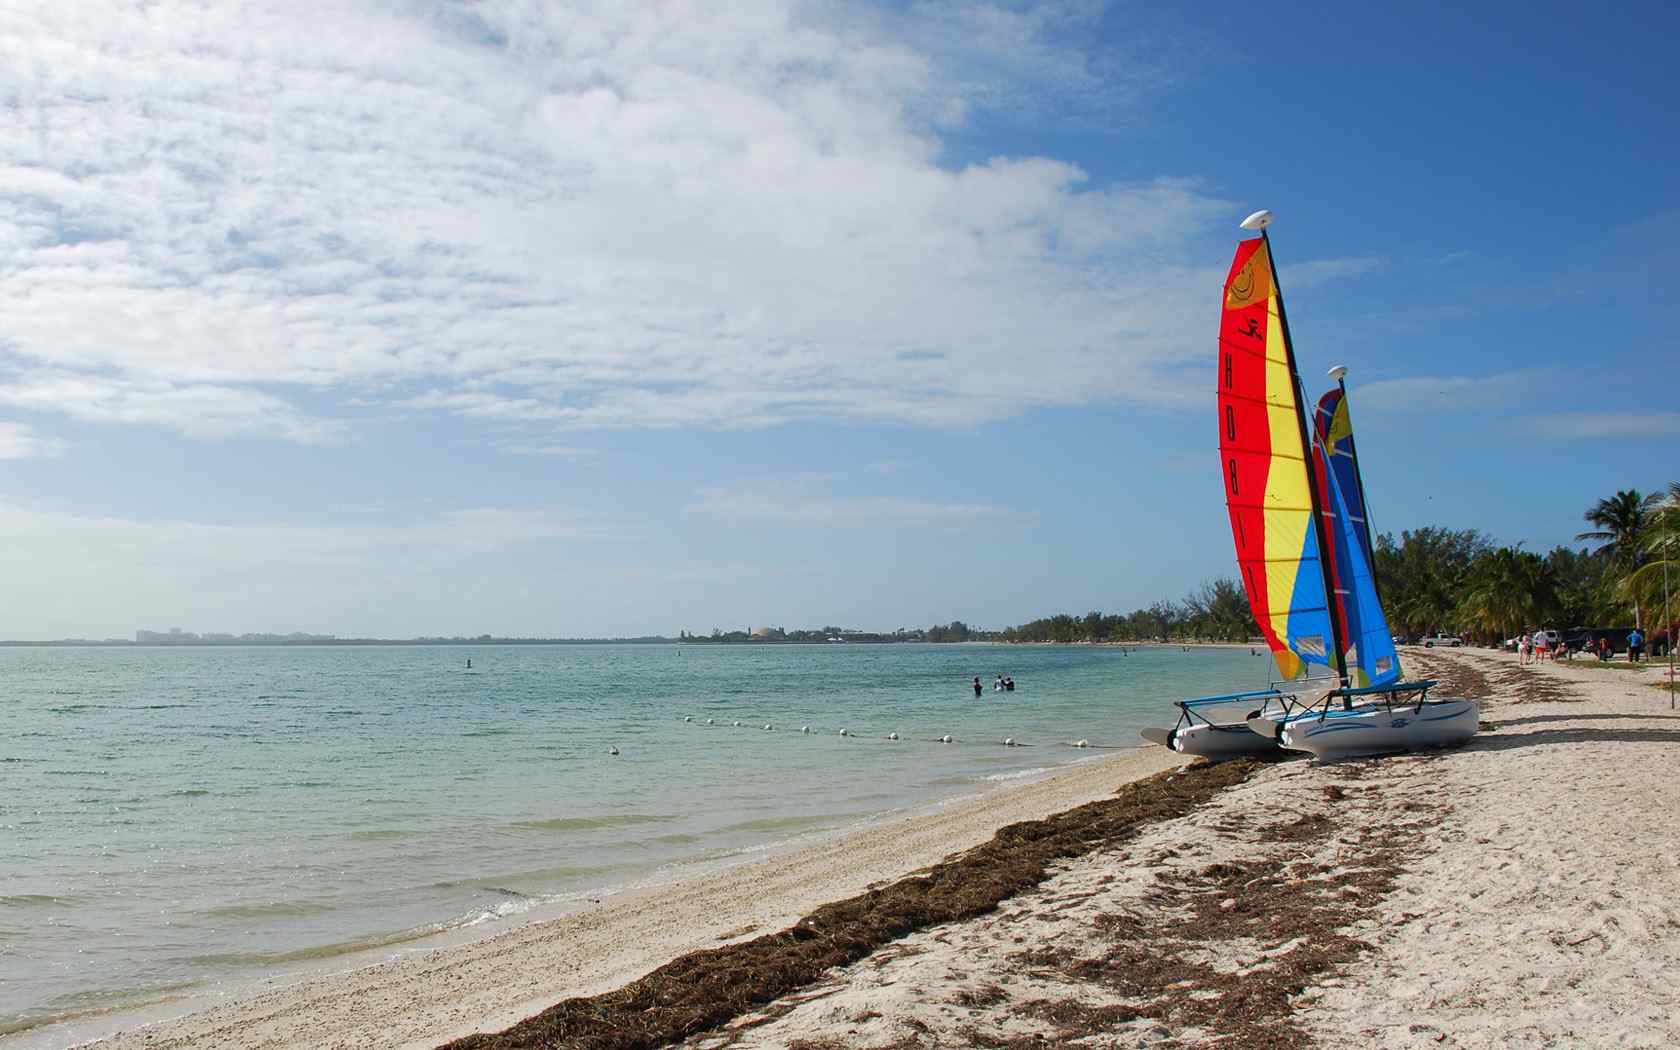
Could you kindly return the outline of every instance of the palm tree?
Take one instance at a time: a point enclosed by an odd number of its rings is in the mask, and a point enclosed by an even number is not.
[[[1556,612],[1555,578],[1552,568],[1538,555],[1507,547],[1479,557],[1467,578],[1458,611],[1459,618],[1469,621],[1476,631],[1502,639],[1513,635],[1529,626],[1540,626]]]
[[[1645,563],[1629,575],[1625,582],[1625,591],[1637,601],[1642,596],[1649,599],[1648,606],[1667,599],[1669,579],[1680,579],[1680,562],[1675,559],[1680,553],[1680,481],[1669,484],[1667,495],[1659,493],[1647,498],[1648,507],[1640,543]],[[1670,628],[1671,612],[1665,606],[1663,630]]]
[[[1577,534],[1576,540],[1599,542],[1596,553],[1608,560],[1626,581],[1644,562],[1643,533],[1648,516],[1661,499],[1661,494],[1655,493],[1643,497],[1636,489],[1619,491],[1614,497],[1601,499],[1584,514],[1584,520],[1598,529]],[[1637,591],[1630,591],[1634,608],[1636,628],[1643,628]]]

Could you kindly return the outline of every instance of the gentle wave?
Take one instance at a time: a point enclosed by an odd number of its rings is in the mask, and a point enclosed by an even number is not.
[[[721,833],[746,832],[771,833],[834,826],[859,819],[866,814],[856,813],[820,814],[807,816],[757,819],[726,825],[717,830]]]
[[[374,934],[321,945],[300,948],[266,951],[212,953],[182,957],[176,960],[197,968],[264,968],[292,963],[327,959],[419,940],[472,921],[466,918],[457,923],[436,923],[391,932]]]
[[[245,903],[212,907],[204,910],[200,914],[213,918],[242,919],[254,919],[311,915],[335,910],[336,905],[315,901],[275,901],[259,903]]]
[[[16,894],[14,895],[0,895],[0,906],[17,907],[74,907],[80,902],[73,897],[44,894]]]
[[[166,1003],[177,998],[174,994],[193,987],[192,982],[174,982],[113,989],[96,989],[63,994],[52,998],[48,1009],[8,1015],[0,1013],[0,1038],[44,1026],[63,1023],[137,1006]]]
[[[667,845],[681,845],[697,843],[703,841],[703,836],[690,834],[674,833],[664,835],[654,836],[640,841],[650,844]]]
[[[665,823],[680,819],[674,815],[652,814],[625,814],[616,816],[568,818],[510,822],[507,827],[520,830],[543,831],[573,831],[601,829],[655,823]]]
[[[992,782],[1004,782],[1019,779],[1040,776],[1053,772],[1050,767],[1035,767],[1033,768],[1016,771],[992,774],[985,777],[985,780]]]
[[[434,882],[425,888],[432,889],[477,889],[489,892],[513,893],[503,885],[514,882],[549,882],[601,877],[633,870],[631,865],[612,864],[591,866],[560,866]]]

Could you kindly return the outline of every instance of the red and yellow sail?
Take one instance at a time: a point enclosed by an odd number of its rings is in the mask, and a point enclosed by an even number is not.
[[[1240,573],[1256,619],[1284,679],[1297,677],[1306,662],[1329,664],[1331,631],[1322,566],[1314,527],[1307,450],[1303,444],[1304,421],[1283,332],[1274,271],[1265,238],[1240,242],[1224,287],[1218,354],[1218,406],[1222,471]]]

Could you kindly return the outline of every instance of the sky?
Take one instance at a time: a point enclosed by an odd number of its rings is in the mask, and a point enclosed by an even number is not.
[[[1060,611],[1127,611],[1236,573],[1216,455],[1213,369],[1220,289],[1245,214],[1266,207],[1301,371],[1315,393],[1343,363],[1375,528],[1468,527],[1535,551],[1571,542],[1597,498],[1680,480],[1672,246],[1680,239],[1680,123],[1673,105],[1677,8],[1658,4],[1307,5],[943,2],[152,2],[13,0],[0,16],[0,638],[131,637],[137,628],[356,635],[628,636],[764,626],[1005,626]]]

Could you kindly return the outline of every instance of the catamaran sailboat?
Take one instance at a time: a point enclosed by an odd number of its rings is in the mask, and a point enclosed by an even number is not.
[[[1179,701],[1180,718],[1172,730],[1144,730],[1144,739],[1187,753],[1218,759],[1283,746],[1325,759],[1463,742],[1477,731],[1476,703],[1460,698],[1429,698],[1434,682],[1401,683],[1399,663],[1374,582],[1368,518],[1347,409],[1344,368],[1331,371],[1339,386],[1320,400],[1309,432],[1286,314],[1266,229],[1273,216],[1261,210],[1241,224],[1262,236],[1240,242],[1225,284],[1218,354],[1218,415],[1222,472],[1240,574],[1257,622],[1271,652],[1282,684],[1254,693]],[[1300,679],[1314,665],[1328,676]]]

